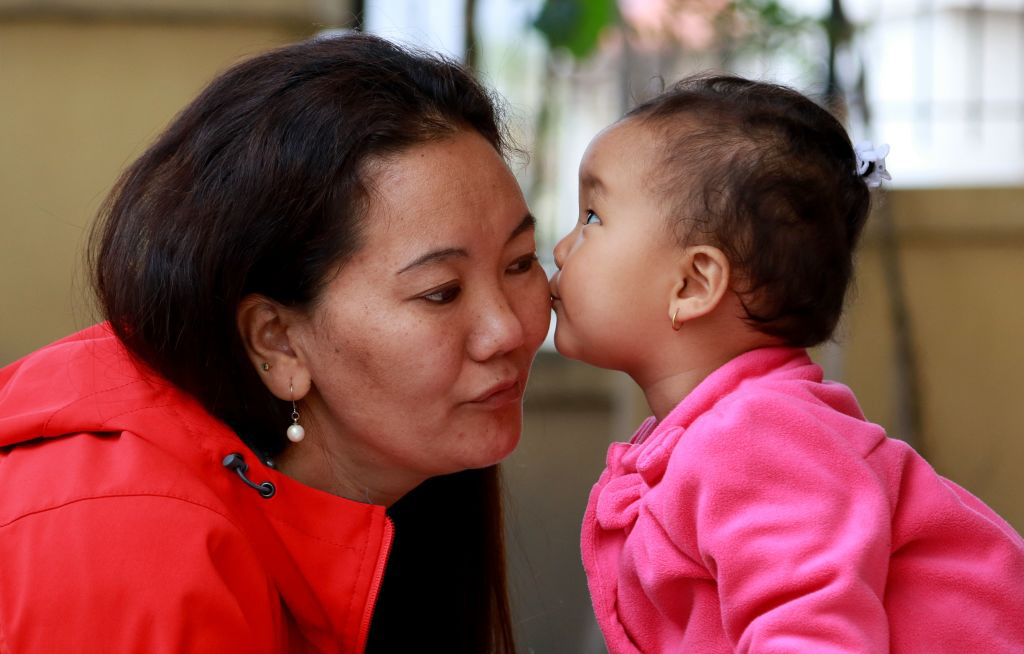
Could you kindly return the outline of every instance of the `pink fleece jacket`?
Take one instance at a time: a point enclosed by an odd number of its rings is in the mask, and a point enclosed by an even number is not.
[[[821,370],[800,349],[770,348],[747,352],[710,375],[659,424],[649,417],[630,442],[611,445],[606,469],[592,491],[583,524],[582,553],[596,615],[611,653],[824,652],[889,652],[989,654],[1024,653],[1024,540],[1002,519],[971,494],[940,476],[904,442],[887,438],[882,428],[865,420],[849,388],[822,380]]]

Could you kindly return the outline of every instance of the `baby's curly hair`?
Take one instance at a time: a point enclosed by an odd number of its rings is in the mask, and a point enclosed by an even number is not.
[[[724,75],[701,75],[684,79],[663,93],[631,110],[624,119],[636,119],[656,130],[665,147],[654,189],[668,198],[673,229],[682,245],[700,243],[714,245],[724,252],[736,271],[734,286],[744,308],[748,324],[793,346],[808,347],[829,340],[839,319],[853,271],[853,252],[870,208],[870,193],[864,180],[856,174],[855,152],[845,129],[835,117],[802,94],[783,86]]]

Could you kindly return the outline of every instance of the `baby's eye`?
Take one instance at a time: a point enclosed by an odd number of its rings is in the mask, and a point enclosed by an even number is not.
[[[527,272],[533,268],[534,264],[538,259],[535,253],[530,254],[520,258],[515,261],[507,268],[506,272],[513,274],[522,274]]]
[[[437,289],[425,295],[420,298],[432,304],[442,305],[447,304],[455,300],[457,296],[461,293],[461,287],[457,285],[452,285]]]
[[[583,220],[583,225],[597,224],[601,224],[601,219],[591,210],[587,210]]]

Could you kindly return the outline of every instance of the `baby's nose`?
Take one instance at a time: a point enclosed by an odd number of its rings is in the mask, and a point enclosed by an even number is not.
[[[575,229],[561,239],[556,245],[553,252],[556,266],[560,271],[563,266],[565,259],[569,251],[575,233]]]

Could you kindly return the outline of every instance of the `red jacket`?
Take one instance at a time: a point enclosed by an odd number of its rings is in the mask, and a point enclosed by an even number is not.
[[[260,463],[229,428],[209,415],[193,399],[136,366],[107,326],[100,325],[66,338],[0,370],[0,653],[99,652],[362,652],[393,532],[383,507],[346,500],[303,485]],[[253,482],[271,481],[277,491],[266,499],[222,463],[234,451],[242,454]]]

